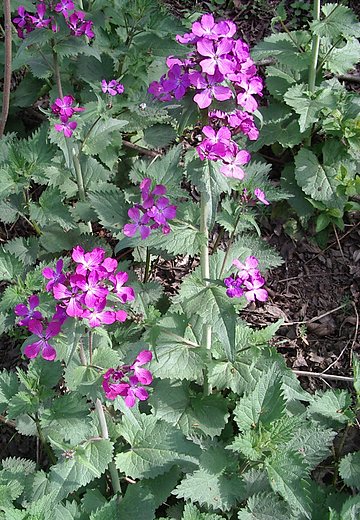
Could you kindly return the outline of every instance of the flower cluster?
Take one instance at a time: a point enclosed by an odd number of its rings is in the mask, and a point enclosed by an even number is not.
[[[244,150],[240,150],[237,144],[231,137],[241,132],[253,140],[257,139],[258,132],[251,114],[259,107],[254,95],[262,95],[263,82],[257,74],[256,66],[250,57],[248,45],[240,39],[235,39],[236,25],[229,20],[216,23],[212,14],[207,14],[192,24],[192,31],[184,36],[177,35],[177,40],[180,44],[191,45],[192,49],[184,60],[173,57],[167,59],[168,72],[159,81],[151,83],[148,91],[161,101],[169,101],[174,98],[181,99],[189,89],[194,91],[194,101],[201,110],[208,109],[214,100],[222,102],[232,99],[234,108],[229,112],[222,110],[208,110],[208,116],[211,126],[206,125],[202,130],[205,137],[197,148],[201,160],[206,158],[223,163],[220,170],[225,176],[241,179],[245,176],[241,166],[250,161],[250,154]]]
[[[266,301],[268,297],[268,293],[263,287],[265,281],[260,272],[257,268],[259,263],[257,258],[253,256],[249,256],[245,260],[244,264],[237,259],[233,260],[233,265],[238,268],[238,272],[236,274],[224,279],[224,283],[227,288],[226,293],[230,298],[245,296],[249,302],[257,300],[262,301]]]
[[[52,113],[57,115],[60,119],[60,123],[56,123],[54,127],[57,132],[63,132],[65,137],[71,137],[73,133],[77,126],[77,122],[70,119],[75,113],[84,111],[86,109],[83,107],[73,107],[75,100],[71,95],[67,95],[62,98],[57,98],[51,106]]]
[[[265,194],[260,188],[256,188],[253,190],[253,194],[250,192],[245,188],[244,187],[241,197],[241,199],[244,204],[248,204],[253,205],[258,201],[267,206],[271,204],[270,203],[266,198]]]
[[[152,373],[148,370],[141,367],[152,360],[152,351],[145,350],[140,352],[135,361],[132,365],[125,365],[121,366],[116,369],[111,368],[104,374],[102,385],[107,399],[113,400],[118,396],[124,397],[125,404],[129,407],[133,407],[138,399],[143,401],[147,399],[149,395],[146,389],[142,385],[150,385],[152,381]]]
[[[132,237],[139,231],[142,240],[147,238],[152,230],[160,228],[163,234],[167,234],[171,231],[168,222],[176,217],[176,205],[170,205],[169,199],[164,196],[167,191],[165,185],[156,185],[152,191],[151,188],[152,181],[148,178],[144,178],[140,185],[142,203],[136,205],[128,210],[128,215],[132,221],[124,226],[123,231],[127,237]]]
[[[18,324],[27,327],[30,332],[40,339],[27,345],[24,350],[25,355],[29,358],[34,358],[40,353],[44,359],[51,361],[56,358],[56,351],[49,341],[60,333],[61,327],[67,317],[60,305],[56,307],[56,311],[50,320],[46,320],[39,311],[35,308],[39,306],[39,296],[33,295],[28,298],[28,306],[24,304],[20,304],[15,307],[15,314],[21,318]]]
[[[18,324],[26,327],[41,339],[26,346],[24,353],[30,358],[36,357],[40,352],[43,358],[49,360],[55,359],[57,353],[48,340],[60,333],[61,325],[70,317],[85,320],[86,325],[91,328],[114,323],[115,321],[124,322],[127,317],[127,313],[122,307],[124,303],[134,300],[135,296],[133,288],[124,285],[128,280],[128,273],[120,271],[117,272],[118,264],[116,260],[110,257],[105,257],[105,251],[100,248],[95,248],[89,252],[85,252],[81,246],[76,246],[72,252],[72,258],[75,264],[71,271],[63,272],[63,259],[57,261],[55,269],[48,267],[43,269],[42,274],[47,281],[46,290],[52,293],[56,304],[56,310],[50,321],[45,319],[37,308],[39,304],[39,298],[36,294],[29,297],[28,305],[20,304],[15,307],[15,314],[21,318]]]
[[[85,19],[86,14],[82,11],[74,10],[74,4],[72,0],[61,0],[56,4],[54,8],[50,4],[50,12],[46,14],[47,8],[45,2],[41,2],[36,7],[36,13],[30,13],[26,11],[24,6],[18,6],[18,16],[13,19],[13,23],[17,26],[17,33],[22,40],[26,34],[37,28],[49,28],[54,32],[58,32],[59,28],[56,19],[56,14],[62,14],[67,26],[70,30],[71,35],[76,36],[80,36],[85,35],[90,39],[94,37],[94,33],[92,29],[93,22]]]
[[[115,79],[111,80],[108,83],[104,78],[101,82],[101,88],[103,93],[106,93],[112,96],[116,96],[118,94],[122,94],[124,91],[124,85],[120,83],[116,80]]]

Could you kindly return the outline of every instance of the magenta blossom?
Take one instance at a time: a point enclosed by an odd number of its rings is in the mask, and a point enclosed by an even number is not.
[[[200,65],[203,73],[206,73],[210,75],[214,75],[216,70],[225,75],[231,73],[235,70],[235,62],[229,59],[228,56],[232,50],[234,43],[231,39],[223,38],[218,44],[206,39],[202,39],[197,42],[197,50],[200,55],[206,58],[200,61]]]
[[[245,150],[241,150],[236,153],[236,155],[224,158],[224,163],[220,169],[221,173],[227,177],[229,177],[241,180],[244,178],[245,174],[244,170],[240,167],[247,163],[248,163],[251,157],[249,152]]]
[[[49,323],[47,327],[45,334],[43,330],[43,324],[39,321],[33,320],[29,322],[28,327],[32,333],[40,338],[39,340],[26,346],[24,350],[25,355],[30,358],[35,358],[41,351],[41,356],[46,360],[53,361],[56,357],[56,351],[51,344],[50,346],[49,340],[53,337],[58,335],[61,329],[60,323],[54,321]]]
[[[101,88],[103,93],[107,93],[112,96],[116,96],[118,94],[122,94],[124,91],[124,86],[116,80],[115,79],[111,80],[108,83],[104,78],[101,82]]]
[[[139,353],[135,361],[131,366],[125,365],[121,366],[116,369],[111,368],[104,374],[102,385],[107,399],[113,400],[118,396],[123,397],[127,407],[133,407],[137,400],[146,400],[149,396],[148,392],[142,385],[150,385],[152,381],[152,373],[148,370],[141,367],[152,360],[152,353],[146,350]]]
[[[124,285],[128,280],[128,274],[125,272],[117,272],[115,276],[110,276],[109,279],[114,285],[114,289],[115,293],[122,302],[125,303],[128,301],[131,301],[135,299],[135,294],[133,288],[129,287],[125,287]]]
[[[72,254],[72,258],[77,265],[76,270],[77,274],[85,275],[89,271],[96,270],[100,265],[103,261],[105,256],[105,251],[100,248],[94,248],[91,252],[85,253],[84,249],[80,246],[76,246],[73,250]]]
[[[200,109],[208,108],[214,99],[221,101],[229,100],[233,95],[232,91],[229,87],[220,85],[224,81],[224,76],[220,72],[216,71],[214,75],[208,75],[205,79],[199,72],[195,72],[190,75],[191,84],[195,86],[199,91],[194,97],[194,101],[196,102]]]
[[[259,272],[257,268],[259,264],[258,259],[254,256],[248,256],[245,260],[244,264],[237,259],[233,260],[232,264],[238,268],[238,274],[243,280],[247,280],[250,278],[255,278],[258,276]]]
[[[75,130],[77,126],[77,122],[75,121],[68,121],[54,124],[54,127],[57,132],[61,132],[65,135],[64,136],[68,138],[72,136],[73,135],[73,131]]]
[[[62,271],[63,267],[63,260],[59,259],[56,265],[55,271],[49,267],[44,268],[42,272],[43,276],[47,279],[49,280],[49,281],[46,286],[46,291],[51,291],[54,285],[58,283],[63,283],[66,279],[66,278]]]
[[[267,300],[268,294],[266,290],[261,287],[265,284],[265,280],[260,276],[251,280],[245,280],[244,284],[246,288],[245,296],[248,301],[255,301],[255,299],[263,302]]]
[[[42,315],[40,311],[35,310],[39,305],[39,297],[36,295],[31,295],[28,300],[29,307],[24,304],[17,304],[14,310],[16,315],[23,318],[17,323],[21,326],[29,326],[29,322],[32,320],[42,320]]]
[[[190,84],[189,74],[183,71],[180,65],[176,64],[168,71],[168,79],[163,79],[162,86],[165,93],[173,92],[175,99],[179,100],[185,95],[186,91]]]
[[[176,206],[169,204],[169,199],[166,197],[159,197],[152,208],[148,210],[147,214],[159,225],[165,225],[167,220],[173,220],[176,216]]]
[[[73,4],[72,0],[60,0],[60,2],[56,4],[55,9],[55,11],[61,13],[66,17],[67,17],[69,13],[67,12],[74,9],[74,2]]]
[[[270,205],[269,201],[267,200],[264,192],[259,188],[255,188],[254,193],[255,197],[261,202],[265,205]]]
[[[142,214],[139,208],[133,207],[128,210],[128,214],[129,218],[133,221],[133,223],[125,224],[123,230],[124,234],[128,237],[134,236],[139,229],[140,235],[142,240],[146,239],[150,233],[150,227],[146,224],[148,224],[150,220],[150,216],[147,214]]]

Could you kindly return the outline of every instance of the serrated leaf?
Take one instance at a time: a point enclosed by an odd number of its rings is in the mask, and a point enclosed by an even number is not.
[[[287,443],[285,449],[288,451],[293,451],[299,454],[303,459],[308,468],[312,470],[325,459],[329,456],[334,437],[336,436],[336,432],[332,430],[321,428],[312,424],[305,423],[304,425],[299,427],[293,439]]]
[[[297,84],[288,89],[284,96],[284,100],[286,104],[292,107],[296,113],[300,116],[299,121],[300,131],[303,132],[312,126],[313,123],[318,121],[320,112],[325,108],[335,108],[337,103],[336,98],[330,88],[318,88],[314,93],[310,93],[307,89],[306,85],[302,84]]]
[[[202,194],[208,210],[207,220],[207,224],[210,229],[213,226],[221,193],[228,192],[231,190],[227,179],[220,171],[220,167],[218,163],[213,161],[207,160],[201,161],[199,157],[197,157],[186,164],[186,171],[187,175],[191,181],[198,189]]]
[[[84,153],[91,155],[97,155],[99,150],[104,149],[108,146],[110,141],[115,133],[118,133],[127,125],[128,121],[111,118],[105,119],[99,119],[93,127],[91,127],[91,130],[88,136],[84,142],[83,149]]]
[[[14,372],[4,370],[0,372],[0,412],[3,412],[6,408],[8,403],[12,396],[16,394],[18,390],[19,384],[18,378]]]
[[[348,498],[344,504],[343,505],[341,511],[341,516],[340,520],[357,520],[360,514],[360,498],[359,493],[358,495]]]
[[[204,513],[199,511],[195,505],[187,503],[189,504],[185,504],[182,520],[223,520],[224,517],[220,516],[216,514],[208,513]]]
[[[360,490],[360,451],[348,454],[341,459],[339,466],[339,473],[344,482],[347,486],[354,487]]]
[[[349,393],[345,390],[335,389],[331,389],[323,393],[321,392],[317,392],[307,410],[308,417],[309,417],[318,422],[332,423],[338,423],[345,424],[352,418],[346,413],[351,404],[351,398]]]
[[[311,505],[309,489],[310,485],[309,481],[305,480],[307,473],[307,468],[298,456],[293,453],[285,452],[287,453],[281,453],[266,462],[266,466],[271,486],[275,492],[279,493],[294,510],[303,514],[306,518],[311,519]]]
[[[11,240],[5,244],[4,249],[17,258],[25,265],[32,265],[36,263],[39,246],[39,240],[35,237],[24,238],[22,237],[18,237],[12,240]]]
[[[315,154],[308,149],[302,148],[295,157],[295,177],[299,185],[307,195],[309,195],[315,200],[323,202],[330,203],[335,207],[342,207],[343,203],[341,198],[337,192],[337,188],[339,184],[337,177],[337,172],[335,168],[328,166],[322,166],[319,162]]]
[[[205,434],[212,438],[220,434],[226,423],[229,416],[227,408],[226,401],[219,395],[204,396],[198,395],[193,396],[189,392],[188,385],[181,382],[171,382],[167,379],[159,381],[155,381],[153,385],[154,392],[150,400],[155,417],[163,420],[175,426],[179,427],[186,436],[193,434]]]
[[[358,21],[353,11],[349,8],[343,5],[328,3],[322,6],[322,11],[324,18],[318,21],[313,21],[311,24],[311,30],[320,37],[330,37],[328,38],[338,39],[340,35],[356,36],[360,36],[360,29]]]
[[[212,447],[202,454],[200,458],[200,469],[188,474],[175,489],[173,493],[179,498],[183,498],[195,502],[213,509],[219,509],[226,511],[235,505],[237,501],[243,499],[244,485],[241,478],[237,473],[236,464],[231,454],[222,447]]]
[[[57,224],[52,224],[42,229],[42,234],[40,238],[40,242],[42,246],[47,252],[52,253],[58,253],[64,251],[70,251],[76,244],[83,243],[84,237],[79,228],[71,229],[65,233]]]
[[[179,164],[182,148],[180,145],[172,148],[163,156],[149,163],[144,161],[137,161],[130,173],[130,177],[133,182],[139,183],[146,177],[150,178],[158,184],[162,184],[165,185],[170,195],[184,193],[179,190],[179,186],[183,176],[183,171]]]
[[[151,148],[155,148],[159,149],[164,148],[170,145],[175,140],[177,135],[175,131],[171,125],[163,124],[155,124],[145,129],[143,139]]]
[[[127,409],[123,406],[123,418],[118,430],[120,433],[130,445],[130,448],[117,455],[115,459],[117,467],[126,474],[134,478],[154,478],[166,472],[175,464],[182,465],[197,464],[197,459],[200,450],[196,445],[186,439],[179,430],[167,423],[159,420],[152,416],[141,414],[135,409]]]
[[[360,44],[358,40],[352,37],[343,47],[339,48],[333,48],[329,53],[326,58],[324,64],[324,68],[328,70],[334,74],[346,74],[350,70],[354,68],[359,61],[360,48]],[[323,52],[327,51],[326,46]]]
[[[105,471],[112,459],[113,445],[109,440],[104,439],[88,442],[80,447],[76,448],[76,452],[73,458],[63,461],[51,467],[49,478],[49,493],[53,494],[54,500],[59,501],[80,487],[84,486],[96,478],[100,477]]]
[[[281,380],[278,367],[276,365],[266,373],[261,376],[253,391],[240,400],[234,411],[236,421],[242,431],[253,429],[259,424],[267,425],[283,416],[285,405],[285,401],[282,393]]]
[[[238,515],[238,520],[288,520],[292,517],[290,507],[274,493],[263,493],[254,495],[248,499],[247,505],[246,509],[239,510]]]
[[[98,216],[100,223],[106,228],[113,232],[117,237],[128,219],[126,206],[124,196],[121,190],[114,185],[110,184],[106,184],[94,193],[89,193],[89,199],[91,204]]]
[[[23,273],[24,268],[24,264],[11,254],[7,252],[2,248],[0,248],[0,280],[9,281],[14,281],[15,277]]]
[[[252,49],[252,58],[255,60],[260,60],[269,57],[275,57],[280,64],[287,66],[293,70],[298,71],[306,70],[309,64],[310,60],[309,54],[301,51],[300,47],[306,47],[311,39],[311,34],[307,31],[291,31],[289,34],[285,33],[277,33],[270,36],[266,37]]]
[[[63,203],[63,196],[58,188],[47,188],[40,197],[39,204],[30,203],[30,218],[36,222],[42,227],[50,224],[54,222],[58,224],[66,231],[75,228],[75,223],[74,223],[68,206]]]
[[[62,40],[61,42],[55,45],[54,49],[57,55],[61,58],[72,57],[82,54],[95,57],[100,63],[101,57],[98,50],[95,46],[91,46],[84,42],[80,41],[78,37],[74,36],[67,36],[67,38]]]
[[[233,362],[235,358],[235,336],[236,314],[234,307],[225,293],[225,289],[217,286],[207,285],[196,275],[190,274],[183,280],[179,295],[174,298],[174,303],[181,303],[187,315],[190,316],[196,315],[202,320],[204,324],[211,325],[213,333],[217,335],[219,340],[222,344],[225,352],[229,360]]]

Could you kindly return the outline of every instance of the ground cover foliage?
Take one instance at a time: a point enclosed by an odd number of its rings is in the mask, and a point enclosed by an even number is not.
[[[1,156],[0,219],[6,225],[23,225],[27,233],[7,241],[0,249],[0,274],[4,287],[0,303],[0,331],[13,335],[28,363],[14,370],[0,370],[0,418],[23,436],[35,436],[43,454],[36,462],[18,457],[3,458],[0,471],[0,518],[33,520],[127,518],[131,520],[307,519],[350,520],[359,517],[360,452],[343,452],[347,431],[356,422],[360,403],[360,360],[353,355],[353,384],[347,388],[307,393],[271,342],[282,322],[255,329],[238,317],[240,310],[262,304],[268,297],[265,282],[267,270],[281,265],[282,257],[261,238],[260,218],[269,206],[285,200],[297,210],[304,223],[314,216],[318,234],[334,224],[341,228],[345,212],[358,208],[352,197],[358,193],[358,98],[344,89],[337,76],[347,73],[357,62],[359,25],[352,11],[344,5],[314,3],[314,15],[306,29],[276,32],[251,50],[238,36],[233,22],[193,13],[183,19],[174,18],[155,0],[74,3],[66,0],[54,4],[13,1],[13,71],[19,71],[19,83],[12,92],[7,131],[0,140]],[[169,294],[151,272],[160,260],[187,256],[195,257],[195,268],[184,277],[176,294]],[[270,167],[256,152],[263,145],[277,145],[280,154],[294,152],[283,174],[282,186],[275,188],[269,179]],[[270,59],[266,72],[267,103],[258,106],[264,88],[253,60]],[[19,115],[38,102],[36,130],[19,122]],[[321,463],[328,467],[329,480],[320,483],[313,472]],[[284,14],[279,8],[278,19],[284,24]],[[1,61],[8,59],[1,47]]]

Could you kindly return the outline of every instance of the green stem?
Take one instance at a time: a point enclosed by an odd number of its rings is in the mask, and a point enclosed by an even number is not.
[[[237,227],[241,217],[242,213],[243,212],[240,212],[235,223],[234,228],[231,234],[229,243],[227,247],[225,255],[220,272],[219,277],[220,278],[222,277],[226,264],[229,254],[235,235]]]
[[[92,364],[93,346],[93,339],[92,332],[93,331],[89,330],[88,335],[88,340],[89,358],[89,362],[91,366]]]
[[[56,464],[57,462],[56,458],[45,438],[38,417],[34,417],[34,419],[36,426],[37,432],[41,443],[49,459],[52,464]]]
[[[60,71],[57,54],[54,49],[54,42],[52,42],[52,55],[53,57],[54,75],[60,99],[61,98],[63,98],[63,93],[61,79]]]
[[[143,280],[143,283],[146,283],[148,280],[150,272],[151,258],[151,256],[149,248],[147,246],[146,250],[146,254],[145,269]]]
[[[320,43],[320,38],[317,34],[313,34],[312,39],[312,52],[309,73],[308,87],[310,92],[314,92],[315,89],[316,75]],[[314,0],[313,19],[315,22],[320,20],[321,0]]]
[[[11,80],[12,70],[12,35],[11,12],[11,4],[10,0],[4,0],[4,15],[5,37],[5,60],[4,73],[3,92],[2,109],[0,123],[0,137],[1,139],[4,133],[9,111],[10,101]]]
[[[86,195],[83,177],[80,161],[75,149],[73,147],[72,152],[72,159],[75,171],[77,184],[78,186],[79,197],[82,202],[86,202]],[[91,221],[87,222],[87,223],[90,233],[93,233]]]
[[[200,257],[201,275],[205,285],[209,285],[210,272],[209,251],[209,236],[208,221],[209,207],[208,202],[206,199],[206,193],[202,192],[200,202],[200,232],[204,234],[206,239],[205,244],[201,248]],[[209,351],[211,350],[212,328],[210,324],[204,324],[203,328],[202,345],[205,348]],[[205,374],[204,391],[205,395],[210,395],[212,389],[207,378],[207,374]]]
[[[98,416],[101,431],[101,435],[103,439],[109,439],[109,434],[103,407],[101,401],[97,398],[95,404],[95,409]],[[113,490],[115,494],[119,493],[121,496],[121,489],[119,476],[114,462],[112,460],[108,466],[109,471],[111,479]],[[81,363],[84,366],[88,366],[82,342],[80,339],[79,346],[79,351]]]

